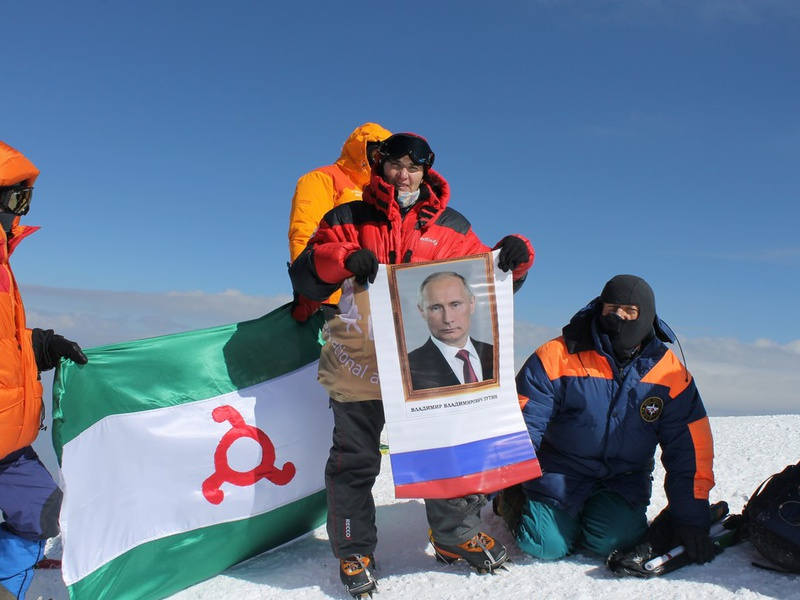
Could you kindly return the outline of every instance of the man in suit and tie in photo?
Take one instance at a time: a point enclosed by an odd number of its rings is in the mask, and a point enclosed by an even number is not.
[[[470,338],[471,319],[476,307],[476,300],[473,292],[465,278],[456,272],[434,272],[422,282],[419,291],[418,308],[422,317],[426,322],[431,335],[425,344],[409,353],[408,360],[413,390],[422,390],[477,382],[492,379],[494,375],[493,345]]]

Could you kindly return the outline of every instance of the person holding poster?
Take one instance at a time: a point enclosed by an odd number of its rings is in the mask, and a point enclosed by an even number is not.
[[[618,275],[609,280],[599,295],[573,317],[561,336],[540,346],[517,374],[517,387],[525,420],[544,476],[504,491],[495,498],[495,512],[503,516],[522,550],[540,559],[559,559],[573,552],[578,545],[605,557],[615,550],[625,551],[635,546],[647,530],[646,510],[650,500],[656,445],[660,445],[666,474],[665,485],[674,544],[685,546],[689,558],[698,563],[708,562],[716,555],[709,535],[710,519],[709,492],[714,485],[712,436],[706,411],[691,374],[664,342],[675,343],[674,333],[657,317],[654,292],[645,280],[633,275]]]
[[[408,354],[408,361],[413,390],[420,390],[478,382],[493,378],[494,359],[493,345],[470,338],[471,320],[476,308],[475,296],[467,280],[458,273],[450,271],[432,273],[420,284],[418,309],[430,332],[430,336],[426,343]]]
[[[449,206],[450,190],[445,178],[432,169],[434,154],[425,138],[412,133],[393,134],[380,145],[369,184],[363,189],[363,201],[343,204],[326,213],[304,252],[288,268],[294,289],[301,300],[292,315],[301,320],[340,287],[343,293],[337,315],[330,315],[317,378],[328,391],[334,418],[333,443],[325,473],[328,507],[327,529],[333,553],[340,561],[340,578],[351,595],[370,594],[377,587],[373,569],[377,536],[372,488],[381,468],[380,436],[385,420],[369,323],[369,308],[365,286],[375,280],[379,264],[408,263],[462,257],[492,250],[478,239],[467,219]],[[504,546],[480,530],[480,511],[487,501],[481,493],[464,497],[425,501],[431,541],[437,558],[449,563],[463,558],[480,571],[493,571],[508,558]],[[516,290],[522,284],[534,260],[533,247],[525,237],[509,234],[498,243],[500,269],[512,272]]]

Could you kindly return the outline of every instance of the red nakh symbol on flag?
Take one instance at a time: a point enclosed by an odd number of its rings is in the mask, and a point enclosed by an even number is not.
[[[296,467],[289,461],[280,469],[275,468],[276,453],[273,443],[263,431],[254,426],[247,425],[239,412],[229,405],[216,407],[212,413],[214,420],[220,423],[228,420],[232,427],[222,438],[214,454],[215,472],[202,483],[202,491],[205,498],[212,504],[219,504],[223,501],[224,493],[220,488],[223,483],[229,483],[242,487],[252,485],[260,479],[265,478],[277,485],[285,485],[291,481],[296,473]],[[262,451],[261,463],[250,471],[242,472],[232,469],[228,463],[227,452],[234,442],[244,437],[253,439],[260,444]]]

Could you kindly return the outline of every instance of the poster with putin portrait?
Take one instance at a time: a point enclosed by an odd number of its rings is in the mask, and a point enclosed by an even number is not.
[[[498,251],[450,260],[380,266],[375,282],[368,287],[371,312],[396,498],[449,498],[476,493],[489,493],[542,475],[519,408],[514,378],[512,275],[497,268]]]

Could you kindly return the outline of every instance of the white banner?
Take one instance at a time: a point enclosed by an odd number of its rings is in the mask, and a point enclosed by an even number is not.
[[[490,492],[540,475],[539,467],[519,409],[515,383],[513,348],[513,277],[497,268],[497,252],[444,261],[381,266],[369,293],[373,328],[397,497],[450,497],[479,492]]]

